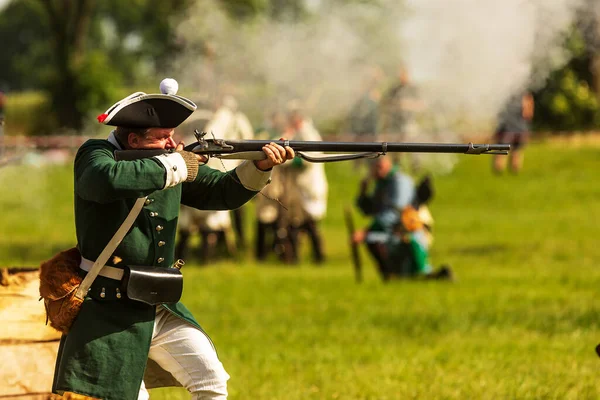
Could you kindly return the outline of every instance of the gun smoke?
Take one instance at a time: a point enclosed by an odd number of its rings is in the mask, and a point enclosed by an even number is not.
[[[452,141],[457,139],[456,130],[465,136],[475,133],[491,134],[497,113],[511,95],[526,88],[533,89],[543,85],[550,72],[566,63],[569,57],[562,45],[579,9],[585,6],[584,0],[404,0],[385,0],[369,3],[352,3],[321,0],[306,3],[312,14],[300,21],[255,18],[242,23],[230,19],[215,0],[202,0],[197,2],[178,31],[188,50],[177,61],[182,86],[204,95],[229,93],[237,96],[243,111],[248,113],[256,124],[267,114],[293,98],[300,99],[317,125],[344,120],[353,105],[374,81],[384,91],[397,77],[400,66],[406,68],[427,106],[426,122],[418,141]]]

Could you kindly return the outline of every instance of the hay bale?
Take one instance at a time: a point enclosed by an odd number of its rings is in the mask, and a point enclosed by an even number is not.
[[[2,272],[2,286],[0,286],[0,319],[3,323],[3,327],[0,331],[0,392],[0,398],[34,399],[49,399],[50,395],[54,369],[60,334],[44,324],[46,319],[43,303],[39,301],[39,272],[11,272],[6,268]]]

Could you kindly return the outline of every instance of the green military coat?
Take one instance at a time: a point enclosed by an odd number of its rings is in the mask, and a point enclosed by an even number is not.
[[[137,198],[148,196],[144,207],[133,226],[113,254],[121,258],[124,265],[171,266],[174,261],[174,251],[179,205],[183,204],[200,209],[220,210],[237,208],[252,198],[267,182],[270,173],[259,171],[251,162],[225,174],[201,165],[196,180],[165,188],[168,179],[165,165],[153,158],[130,161],[115,161],[113,153],[119,146],[112,133],[109,140],[89,140],[79,150],[74,162],[75,218],[78,246],[83,258],[95,260],[125,219]],[[121,282],[98,276],[84,301],[80,312],[68,334],[62,337],[56,364],[53,388],[54,393],[73,392],[103,399],[133,400],[137,398],[140,386],[146,372],[145,383],[147,388],[177,385],[172,376],[152,362],[146,363],[153,330],[156,307],[115,296]],[[178,303],[165,305],[169,311],[201,330],[201,328],[184,305]],[[99,295],[104,287],[105,298]],[[106,264],[113,266],[112,259]]]

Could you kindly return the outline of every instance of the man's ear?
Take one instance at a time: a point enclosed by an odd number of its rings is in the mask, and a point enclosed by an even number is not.
[[[140,147],[140,139],[138,135],[132,132],[131,134],[130,132],[127,138],[128,140],[128,146],[131,148],[136,149]]]

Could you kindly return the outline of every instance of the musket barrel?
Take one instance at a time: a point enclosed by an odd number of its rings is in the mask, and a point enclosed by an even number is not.
[[[250,140],[240,140],[207,139],[185,146],[185,150],[216,157],[227,155],[233,155],[227,158],[235,158],[236,152],[244,159],[263,159],[248,156],[254,153],[262,153],[262,147],[272,142],[278,143],[279,145],[292,147],[298,155],[310,162],[319,162],[342,161],[359,158],[371,158],[388,153],[451,153],[474,154],[508,154],[511,145],[505,144],[484,144],[418,143],[376,142],[328,142],[324,141]],[[124,161],[152,157],[169,152],[174,150],[153,149],[149,150],[115,150],[115,159]],[[348,156],[336,155],[328,157],[314,158],[302,152],[345,153],[354,153],[354,156]]]
[[[435,153],[455,153],[478,154],[489,152],[509,151],[511,145],[499,144],[474,144],[430,143],[407,143],[385,142],[335,142],[317,141],[251,140],[236,141],[234,140],[226,140],[225,143],[231,146],[234,150],[223,150],[215,151],[215,153],[224,153],[246,151],[258,151],[265,145],[269,143],[274,142],[280,145],[287,145],[291,147],[296,151],[342,152],[377,152],[381,153],[394,152]],[[208,150],[205,154],[211,154]],[[207,142],[212,141],[208,138]]]

